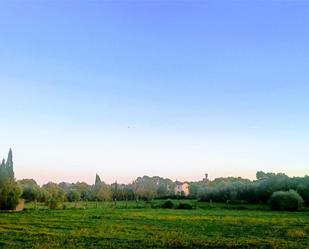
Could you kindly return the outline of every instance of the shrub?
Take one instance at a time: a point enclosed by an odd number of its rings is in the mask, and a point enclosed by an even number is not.
[[[166,208],[169,209],[173,208],[174,205],[172,201],[170,200],[165,201],[162,205],[162,208]]]
[[[62,199],[61,195],[58,194],[60,193],[53,191],[55,192],[50,193],[48,198],[46,202],[46,205],[51,209],[57,209],[59,206],[61,202],[62,204]]]
[[[21,189],[16,182],[12,180],[13,181],[8,181],[7,183],[0,187],[0,209],[5,210],[14,210],[19,202],[19,199],[21,195],[22,194]]]
[[[192,209],[192,205],[188,203],[179,203],[178,207],[176,208],[179,209]]]
[[[290,190],[288,191],[280,191],[274,192],[271,196],[269,200],[270,205],[273,210],[286,211],[298,211],[302,206],[304,202],[301,196],[294,190]]]
[[[51,209],[56,209],[59,205],[59,201],[55,198],[50,198],[47,202],[47,206]]]

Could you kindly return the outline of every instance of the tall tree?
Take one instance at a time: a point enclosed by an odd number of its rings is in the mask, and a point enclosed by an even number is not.
[[[10,148],[8,155],[8,157],[6,163],[6,167],[8,175],[10,179],[14,179],[13,161],[12,151]]]
[[[100,185],[102,182],[98,174],[96,174],[95,181],[95,185]]]
[[[10,210],[15,209],[19,201],[19,199],[22,193],[20,188],[16,182],[14,178],[13,163],[12,150],[10,149],[6,163],[5,164],[5,160],[2,161],[0,169],[0,209]]]

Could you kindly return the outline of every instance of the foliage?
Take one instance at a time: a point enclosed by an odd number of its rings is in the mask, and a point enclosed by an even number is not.
[[[72,202],[76,202],[80,200],[80,194],[77,190],[73,189],[70,189],[68,193],[67,192],[67,197],[68,201]]]
[[[22,190],[23,194],[22,193],[22,198],[29,202],[30,201],[36,201],[40,199],[41,195],[41,190],[39,185],[32,179],[25,179],[18,181],[18,182]]]
[[[14,210],[19,202],[19,198],[20,198],[22,192],[19,186],[12,180],[9,181],[0,187],[0,209],[3,210]]]
[[[210,185],[204,186],[194,183],[194,191],[195,197],[203,201],[227,202],[241,203],[245,202],[252,203],[267,203],[272,194],[277,191],[287,191],[292,189],[298,192],[304,200],[306,205],[309,205],[309,176],[301,177],[295,177],[291,178],[284,174],[280,173],[277,174],[273,173],[265,173],[260,170],[257,174],[257,181],[251,181],[246,179],[230,177],[226,178],[218,178],[208,184]]]
[[[302,198],[297,192],[293,190],[288,190],[290,191],[277,191],[273,193],[269,200],[270,205],[273,210],[286,211],[298,211],[302,206],[304,202]]]
[[[91,200],[93,199],[91,186],[84,182],[77,182],[76,184],[72,184],[71,189],[73,189],[79,192],[81,200]]]
[[[97,174],[96,173],[95,181],[95,185],[100,185],[102,182],[99,175]]]
[[[173,194],[174,194],[174,185],[175,185],[170,179],[158,177],[158,176],[151,177],[147,176],[142,176],[144,177],[139,177],[133,182],[132,187],[134,194],[137,199],[141,198],[145,200],[152,200],[157,197],[167,196]]]
[[[187,203],[182,203],[182,202],[178,204],[177,209],[188,209],[189,210],[193,208],[191,204]]]
[[[21,189],[15,180],[14,176],[12,151],[11,148],[8,154],[7,161],[3,159],[1,164],[0,167],[0,209],[5,210],[11,210],[15,209],[19,201],[19,199],[22,193]]]
[[[58,185],[54,183],[50,182],[46,184],[41,187],[46,191],[45,201],[47,206],[51,209],[56,209],[60,204],[61,202],[62,204],[65,198],[65,192],[61,189],[59,185]]]
[[[111,190],[109,186],[103,182],[99,181],[96,181],[96,184],[93,186],[92,191],[92,195],[94,200],[101,201],[110,200],[111,198]]]
[[[170,209],[173,208],[174,204],[171,200],[169,200],[165,201],[162,205],[162,208]]]

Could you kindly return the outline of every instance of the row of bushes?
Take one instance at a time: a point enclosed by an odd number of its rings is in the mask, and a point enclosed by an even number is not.
[[[168,200],[164,202],[161,207],[166,209],[170,209],[174,208],[179,209],[193,209],[192,205],[188,203],[179,203],[179,204],[175,206],[173,202],[170,200]]]
[[[303,207],[304,203],[304,201],[302,197],[294,190],[291,190],[287,191],[277,191],[272,194],[268,202],[272,210],[281,211],[298,211]],[[193,208],[191,204],[187,203],[180,203],[176,206],[172,200],[166,200],[161,206],[162,208],[169,209],[175,208],[178,209],[191,209]]]

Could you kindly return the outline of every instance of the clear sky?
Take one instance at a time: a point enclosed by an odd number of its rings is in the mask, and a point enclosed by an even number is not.
[[[0,156],[5,156],[11,146],[14,154],[16,178],[34,178],[41,184],[48,181],[82,181],[93,182],[96,172],[107,182],[130,182],[139,175],[158,175],[180,180],[200,180],[207,171],[211,178],[230,175],[247,177],[253,179],[257,170],[284,172],[291,176],[309,174],[309,1],[303,1],[140,1],[13,1],[5,0],[0,2]]]

